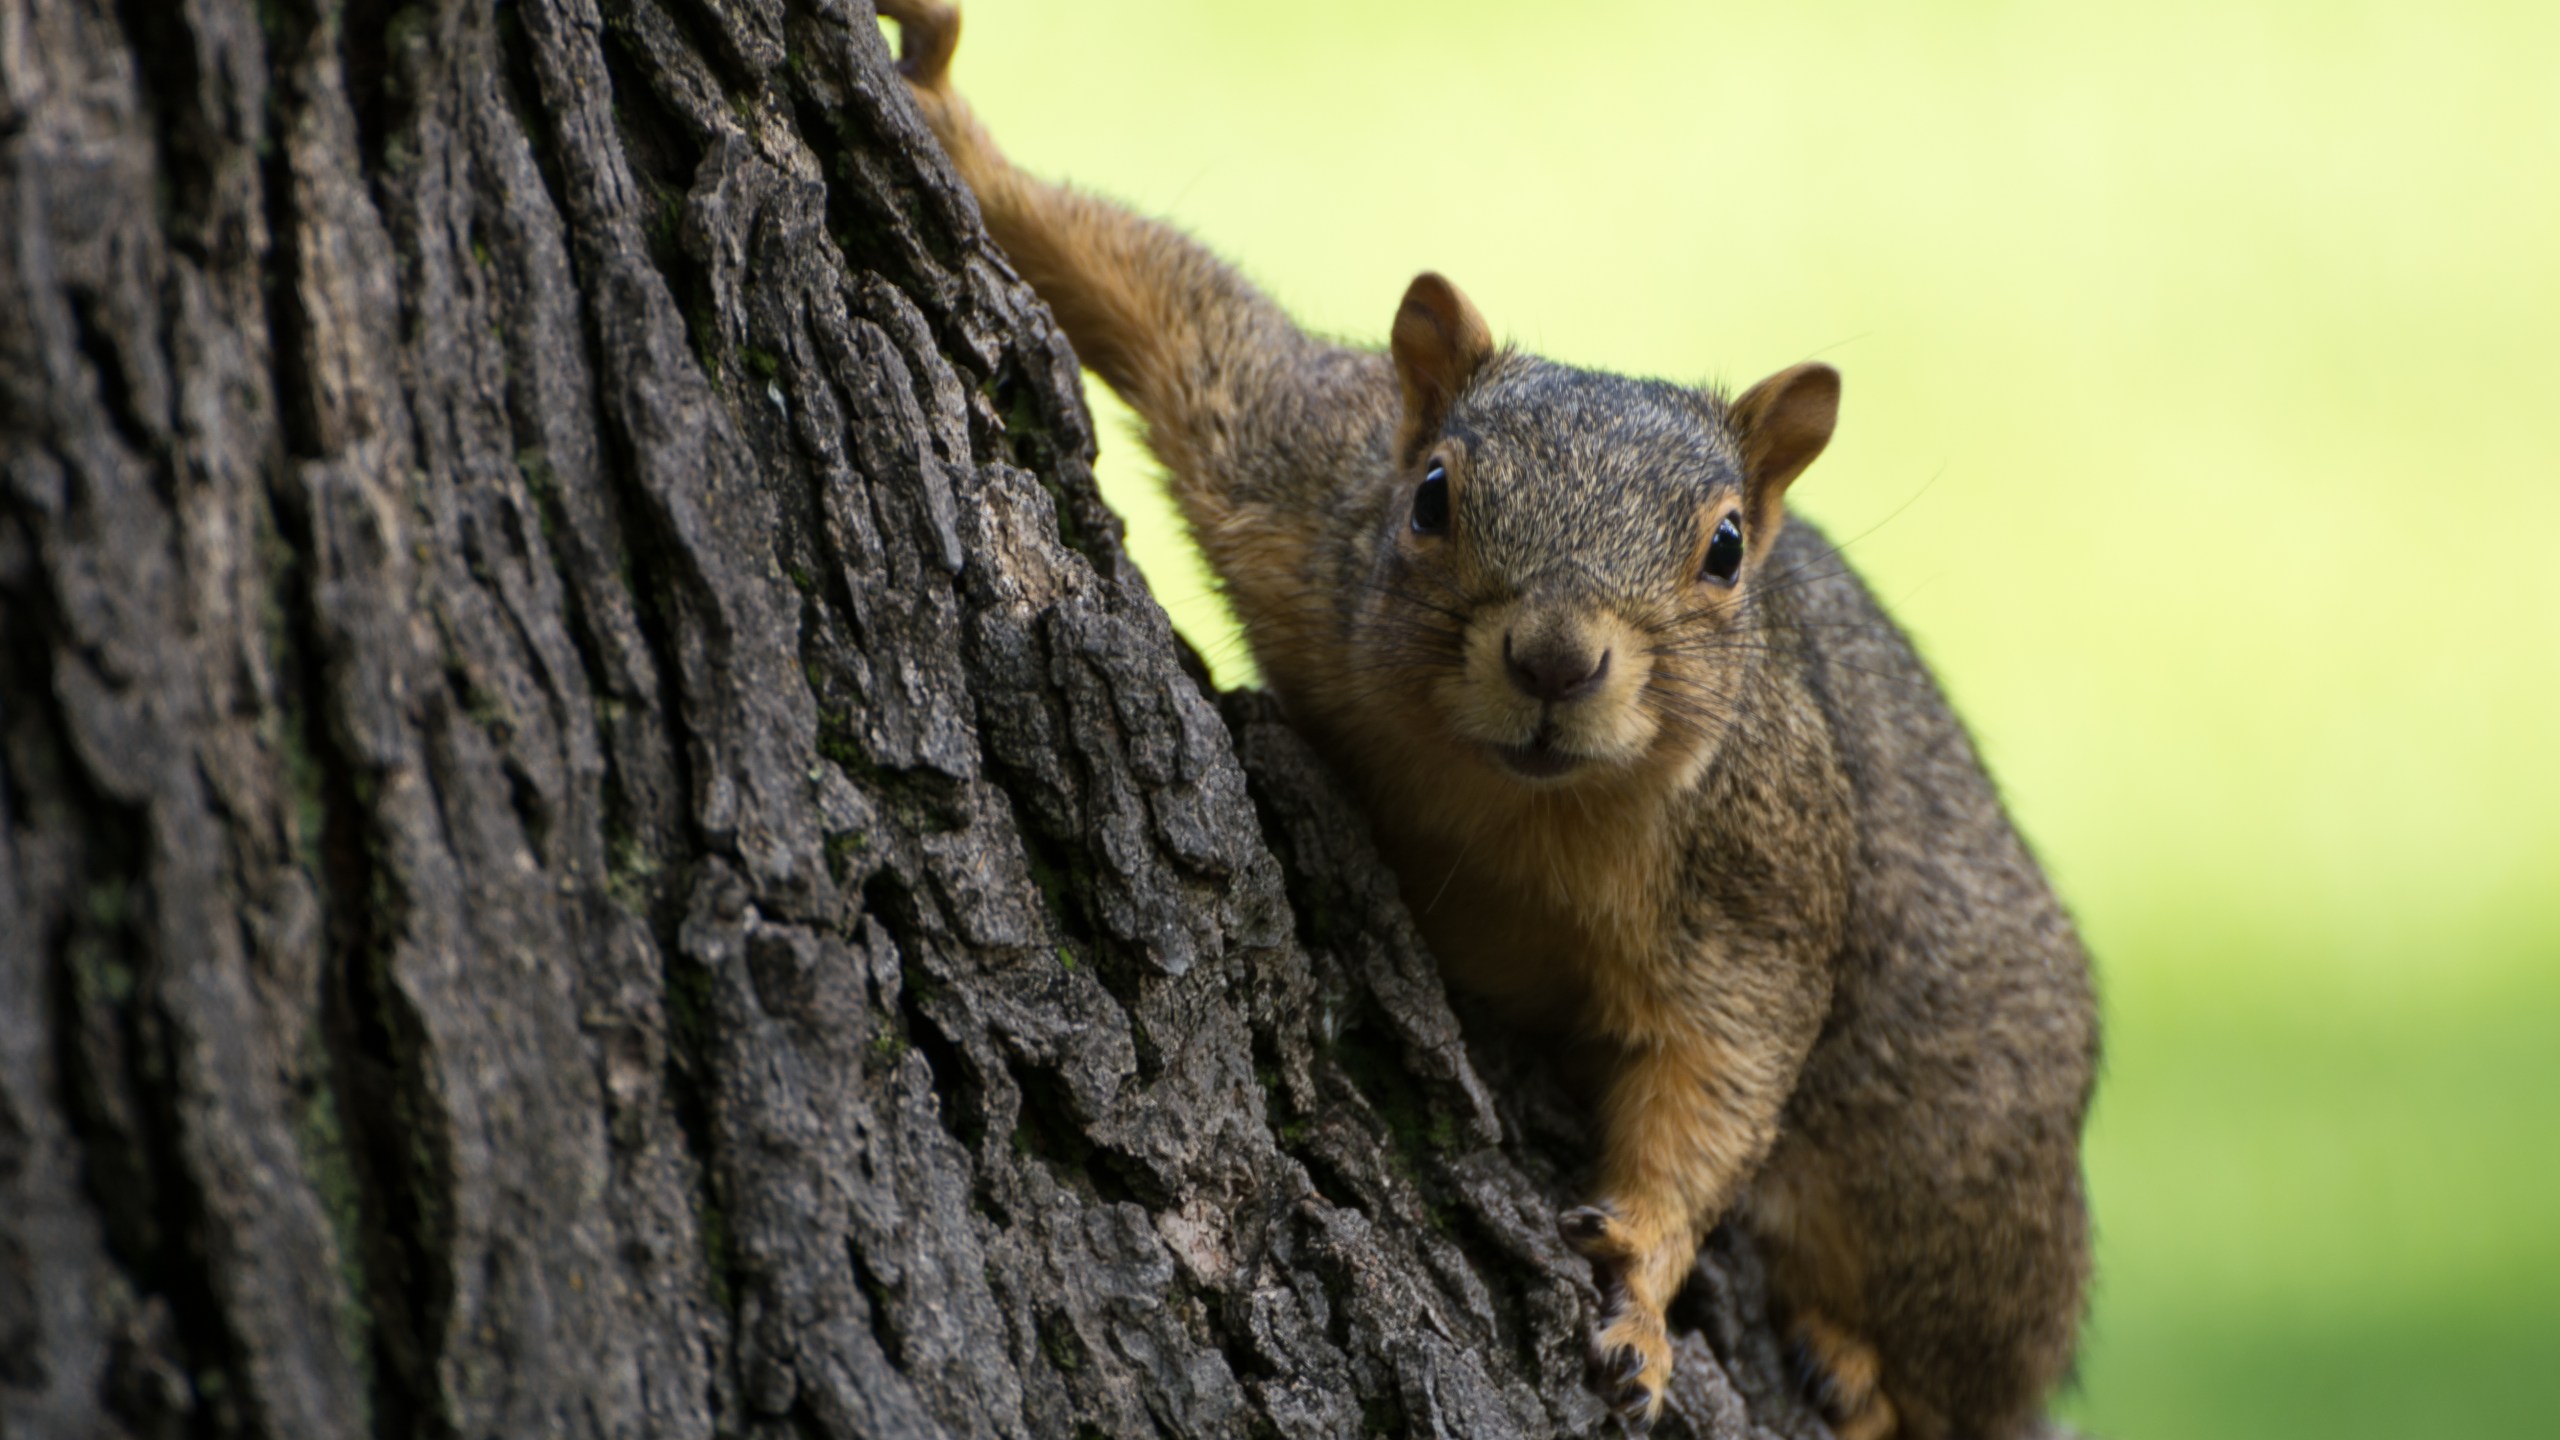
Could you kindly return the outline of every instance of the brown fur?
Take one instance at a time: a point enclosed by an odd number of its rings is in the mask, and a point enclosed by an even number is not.
[[[1837,1429],[1851,1439],[2015,1436],[2068,1365],[2089,1263],[2076,1147],[2095,1063],[2095,1010],[2081,947],[1924,668],[1831,549],[1784,513],[1784,490],[1822,451],[1837,415],[1838,376],[1824,365],[1796,366],[1737,398],[1571,369],[1496,348],[1481,315],[1447,279],[1419,276],[1397,313],[1387,356],[1314,341],[1229,268],[1173,229],[1012,169],[947,81],[958,16],[937,4],[890,0],[916,96],[1013,264],[1052,306],[1077,350],[1141,415],[1183,515],[1232,597],[1265,678],[1360,795],[1448,974],[1533,1025],[1565,1014],[1605,1057],[1597,1201],[1562,1217],[1565,1236],[1593,1259],[1606,1304],[1594,1341],[1595,1383],[1633,1425],[1657,1411],[1671,1361],[1663,1317],[1708,1227],[1739,1214],[1770,1253],[1774,1297]],[[1438,474],[1454,520],[1443,533],[1411,523],[1418,490]],[[1739,574],[1707,575],[1719,523],[1742,532]]]

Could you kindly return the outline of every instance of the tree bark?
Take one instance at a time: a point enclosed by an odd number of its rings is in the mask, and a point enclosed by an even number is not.
[[[869,7],[828,0],[346,0],[0,0],[0,1432],[11,1436],[1520,1435],[1600,1431],[1581,1373],[1590,1280],[1552,1231],[1585,1159],[1583,1121],[1524,1047],[1457,1018],[1357,818],[1264,698],[1214,694],[1144,588],[1096,491],[1074,357],[995,251],[897,82]],[[1747,1242],[1719,1236],[1692,1287],[1667,1433],[1817,1435],[1783,1383]]]

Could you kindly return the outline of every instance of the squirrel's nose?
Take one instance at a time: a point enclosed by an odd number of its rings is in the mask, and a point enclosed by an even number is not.
[[[1585,649],[1569,644],[1532,645],[1524,652],[1515,649],[1512,634],[1506,633],[1504,641],[1504,666],[1513,685],[1528,697],[1547,703],[1569,703],[1595,692],[1607,677],[1611,652],[1603,650],[1595,661]]]

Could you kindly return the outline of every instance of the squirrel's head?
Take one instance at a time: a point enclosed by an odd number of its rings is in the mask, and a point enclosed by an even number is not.
[[[1686,387],[1583,371],[1497,349],[1481,316],[1448,280],[1426,272],[1406,292],[1390,345],[1404,396],[1394,475],[1373,540],[1373,583],[1356,621],[1375,669],[1399,688],[1401,704],[1426,708],[1444,733],[1528,784],[1562,784],[1584,775],[1662,769],[1691,773],[1714,749],[1767,645],[1755,624],[1754,594],[1782,522],[1784,490],[1824,449],[1835,421],[1840,379],[1828,365],[1800,364],[1731,399]]]

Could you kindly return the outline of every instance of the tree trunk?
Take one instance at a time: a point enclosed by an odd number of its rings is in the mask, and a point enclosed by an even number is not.
[[[1074,357],[981,231],[894,76],[869,8],[826,0],[347,0],[0,0],[0,1431],[12,1436],[1527,1435],[1601,1430],[1581,1375],[1589,1275],[1552,1232],[1585,1156],[1583,1123],[1528,1054],[1456,1019],[1358,819],[1261,697],[1213,695],[1144,589],[1095,490]],[[1747,1246],[1721,1237],[1700,1269],[1669,1432],[1816,1434],[1784,1388]]]

